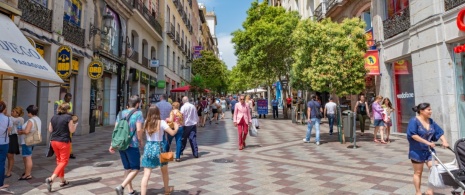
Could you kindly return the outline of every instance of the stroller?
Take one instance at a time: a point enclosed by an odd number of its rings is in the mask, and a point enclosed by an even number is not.
[[[449,186],[454,188],[454,190],[450,192],[454,195],[465,195],[465,184],[463,183],[465,180],[465,138],[460,138],[462,139],[457,140],[454,146],[454,149],[448,148],[450,151],[454,152],[456,158],[455,158],[453,162],[448,163],[444,163],[437,157],[435,153],[430,150],[431,154],[435,157],[439,164],[438,167],[438,171],[441,175],[445,186]]]

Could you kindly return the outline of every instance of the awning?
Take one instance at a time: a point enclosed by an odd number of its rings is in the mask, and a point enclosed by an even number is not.
[[[3,14],[0,14],[0,27],[1,31],[0,42],[0,75],[7,75],[26,79],[42,81],[52,83],[63,83],[63,81],[50,66],[35,49],[9,17]]]
[[[185,85],[187,86],[184,86],[170,90],[172,92],[186,92],[190,90],[190,85]],[[203,90],[207,93],[211,92],[207,89]]]
[[[256,89],[251,89],[244,92],[247,93],[259,93],[266,92],[268,91],[260,88],[254,88]]]

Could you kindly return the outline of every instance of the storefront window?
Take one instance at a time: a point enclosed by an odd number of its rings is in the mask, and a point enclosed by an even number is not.
[[[465,121],[459,119],[464,119],[465,117],[465,79],[463,78],[465,74],[465,55],[455,55],[456,72],[457,100],[458,109],[459,127],[460,137],[463,137],[465,134]]]
[[[409,6],[409,0],[386,0],[386,10],[387,18],[390,18],[397,14]]]
[[[412,71],[411,60],[399,60],[393,64],[393,68],[395,77],[394,83],[395,82],[395,98],[397,109],[396,107],[397,121],[397,132],[406,133],[408,123],[411,118],[415,116],[415,113],[411,110],[415,105],[415,97],[413,77]]]
[[[65,0],[64,5],[64,20],[69,22],[72,24],[80,27],[81,19],[82,7],[82,3],[79,1],[81,0]]]

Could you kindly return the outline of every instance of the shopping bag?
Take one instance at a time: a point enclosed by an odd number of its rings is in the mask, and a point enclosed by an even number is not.
[[[255,127],[259,127],[259,123],[257,118],[252,118],[252,125]]]
[[[46,157],[52,157],[54,155],[54,151],[52,145],[51,144],[51,140],[47,145],[46,153]]]
[[[428,180],[428,184],[430,187],[437,188],[444,188],[444,182],[438,166],[441,166],[437,164],[436,161],[435,155],[432,155],[432,167],[431,167],[429,176]]]
[[[249,128],[249,135],[253,137],[257,137],[258,135],[258,131],[254,125],[250,125]]]

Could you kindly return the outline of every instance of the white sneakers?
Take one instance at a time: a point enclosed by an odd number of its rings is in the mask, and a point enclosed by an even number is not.
[[[303,142],[306,143],[310,143],[310,141],[307,141],[304,137]]]
[[[319,146],[320,144],[320,142],[316,142],[316,145]]]

